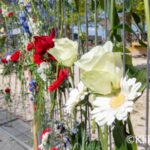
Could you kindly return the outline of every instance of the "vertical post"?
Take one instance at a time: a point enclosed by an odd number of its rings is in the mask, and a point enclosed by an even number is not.
[[[95,0],[95,5],[94,3],[95,7],[95,18],[94,16],[95,20],[95,45],[99,44],[98,43],[98,39],[97,26],[97,0]]]
[[[85,0],[85,18],[86,32],[86,53],[88,50],[88,5],[87,0]]]
[[[150,59],[150,1],[148,0],[144,0],[145,11],[146,21],[147,26],[148,42],[147,57],[147,84],[146,99],[146,115],[145,113],[146,118],[145,125],[145,129],[146,143],[145,150],[146,150],[150,149],[148,148],[149,140],[149,85],[150,69],[150,61],[149,63]]]
[[[104,8],[105,22],[105,40],[107,40],[107,33],[108,29],[107,20],[107,0],[104,0]]]
[[[33,130],[33,138],[34,146],[34,150],[38,150],[38,145],[37,136],[37,132],[36,123],[34,115],[34,102],[31,102],[30,100],[30,110],[33,116],[32,126]],[[32,74],[30,70],[27,70],[27,76],[28,82],[31,82],[32,80]]]
[[[125,0],[123,0],[123,33],[122,31],[123,35],[122,38],[123,44],[122,42],[123,46],[123,76],[125,76],[126,70],[126,66],[125,68],[126,62],[125,49],[126,45],[125,36]]]

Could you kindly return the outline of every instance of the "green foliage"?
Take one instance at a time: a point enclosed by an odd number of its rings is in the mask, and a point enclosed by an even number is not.
[[[137,80],[137,81],[141,82],[142,85],[139,91],[142,92],[145,90],[146,86],[146,68],[140,69],[137,68],[130,65],[131,66],[127,65],[127,75],[131,78],[135,77]]]
[[[99,144],[97,140],[95,140],[89,141],[89,137],[85,137],[87,138],[85,139],[84,129],[85,131],[85,122],[82,122],[78,125],[77,130],[78,128],[78,132],[74,134],[70,134],[70,132],[68,133],[70,138],[70,143],[72,146],[71,150],[80,150],[78,149],[83,150],[87,149],[85,150],[91,150],[92,147],[92,150],[100,150],[98,144]]]
[[[131,142],[127,139],[132,136],[133,138],[134,136],[134,135],[130,133],[127,133],[126,130],[126,125],[121,122],[123,121],[117,121],[116,119],[116,123],[115,126],[113,130],[113,135],[115,146],[115,150],[137,150],[137,147],[135,142],[133,142],[135,141]]]

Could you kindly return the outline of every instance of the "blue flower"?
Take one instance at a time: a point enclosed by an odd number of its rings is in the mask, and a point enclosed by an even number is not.
[[[19,15],[20,23],[22,26],[25,32],[29,34],[30,35],[32,35],[29,28],[28,23],[26,19],[26,17],[24,11],[21,11]]]

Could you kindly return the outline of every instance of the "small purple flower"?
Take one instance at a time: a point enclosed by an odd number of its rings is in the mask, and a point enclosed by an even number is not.
[[[36,87],[36,83],[33,79],[29,84],[30,87],[34,87],[35,88]]]

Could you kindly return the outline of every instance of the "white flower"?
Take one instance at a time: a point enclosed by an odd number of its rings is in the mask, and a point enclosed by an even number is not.
[[[94,118],[96,122],[97,122],[99,126],[103,126],[104,124],[111,125],[114,121],[115,119],[120,120],[126,120],[127,118],[128,113],[132,112],[135,98],[136,98],[141,95],[141,93],[137,91],[140,89],[141,85],[140,81],[136,83],[136,79],[135,78],[129,79],[128,80],[125,76],[124,80],[122,77],[120,84],[121,89],[119,93],[120,94],[118,94],[114,96],[104,97],[97,97],[93,104],[95,107],[93,111],[91,112],[93,120]]]
[[[112,93],[112,91],[120,88],[119,86],[120,80],[122,76],[123,72],[123,68],[121,56],[121,53],[113,52],[112,53],[113,46],[112,42],[108,41],[109,42],[106,42],[104,46],[97,46],[92,49],[87,53],[82,56],[80,60],[78,60],[75,64],[80,68],[81,72],[81,79],[82,81],[85,85],[87,87],[95,93],[106,95]]]
[[[43,81],[46,81],[47,77],[45,73],[44,72],[45,70],[49,68],[49,67],[48,63],[44,62],[43,62],[39,65],[41,66],[37,69],[37,73],[38,72],[40,76]]]
[[[6,56],[6,60],[9,61],[10,61],[11,55],[7,55],[9,56]]]
[[[3,17],[6,17],[8,13],[8,7],[6,5],[2,5],[2,13]]]
[[[50,132],[45,133],[42,137],[42,144],[45,145],[46,145],[48,140],[48,136],[50,135]]]
[[[80,82],[77,87],[78,88],[73,89],[70,93],[69,95],[69,99],[67,101],[65,110],[69,113],[71,114],[77,103],[78,105],[78,102],[81,102],[79,101],[84,99],[84,97],[89,93],[86,91],[87,89],[82,82]]]
[[[35,22],[34,23],[33,18],[29,17],[28,26],[29,24],[29,30],[35,35],[37,35],[39,31],[41,25],[41,21]]]
[[[44,146],[45,145],[41,144],[37,147],[41,150],[44,150]]]
[[[58,62],[64,66],[71,67],[73,64],[77,59],[78,51],[77,53],[78,47],[78,43],[68,39],[69,38],[62,38],[60,39],[56,39],[54,40],[55,46],[54,48],[50,49],[49,53],[55,57]]]
[[[45,69],[48,69],[49,67],[48,63],[44,62],[43,61],[40,65],[40,66],[37,70],[38,73],[43,73]]]
[[[49,131],[45,133],[42,135],[42,141],[40,145],[39,144],[39,148],[42,150],[45,150],[44,146],[47,144],[48,138],[51,132]]]

